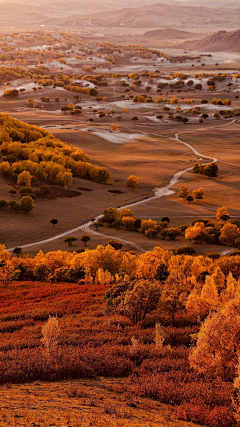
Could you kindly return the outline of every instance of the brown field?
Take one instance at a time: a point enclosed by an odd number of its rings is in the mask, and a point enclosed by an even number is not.
[[[167,183],[178,170],[191,166],[197,159],[186,146],[165,137],[173,136],[178,132],[181,140],[190,143],[203,154],[220,158],[219,167],[220,173],[218,179],[208,179],[200,175],[185,173],[178,184],[172,188],[177,192],[183,182],[191,191],[203,186],[206,191],[205,199],[199,202],[195,201],[190,205],[181,199],[173,195],[143,203],[132,208],[134,215],[142,219],[149,218],[160,221],[163,216],[170,216],[172,227],[190,223],[195,219],[203,217],[214,217],[218,206],[226,205],[229,209],[230,215],[234,218],[239,218],[240,214],[238,150],[237,139],[238,124],[234,124],[217,129],[215,122],[200,131],[199,125],[191,125],[185,130],[182,125],[174,128],[158,130],[155,125],[151,127],[147,125],[141,126],[127,127],[129,134],[131,128],[133,133],[144,132],[148,134],[134,141],[123,144],[112,143],[90,133],[75,130],[49,129],[53,134],[61,139],[82,149],[89,154],[92,160],[101,166],[105,166],[111,171],[113,178],[110,185],[97,184],[84,180],[75,179],[70,190],[81,194],[76,197],[58,197],[54,200],[37,200],[35,210],[29,215],[17,214],[9,212],[1,214],[1,219],[4,226],[1,232],[1,240],[9,247],[13,247],[54,236],[80,225],[99,214],[106,208],[110,206],[122,206],[142,199],[151,196],[155,187],[160,187]],[[147,242],[145,236],[137,235],[124,233],[125,239],[138,243],[144,248],[148,249],[158,245],[162,246],[162,241],[156,240]],[[40,248],[45,251],[66,248],[62,239],[34,247],[31,252],[35,253]],[[137,174],[140,179],[140,187],[133,191],[125,187],[125,179],[132,174]],[[106,239],[99,236],[91,236],[90,249],[101,243],[107,243]],[[1,190],[3,198],[9,198],[8,193],[10,186],[1,179]],[[53,229],[49,222],[51,218],[57,217],[60,223]],[[79,239],[84,233],[80,231],[73,234]],[[212,250],[207,246],[199,252]],[[229,130],[233,131],[233,136],[229,136]],[[123,194],[111,193],[116,190]],[[124,126],[119,124],[119,128],[124,130]],[[16,226],[21,219],[21,227]],[[75,244],[74,249],[81,246]],[[225,146],[226,158],[223,153]],[[218,141],[223,141],[224,146]]]
[[[0,421],[2,427],[13,426],[17,426],[36,425],[40,427],[71,425],[78,427],[90,426],[103,427],[107,426],[116,427],[199,427],[194,423],[177,420],[172,413],[168,406],[146,398],[139,399],[139,404],[137,408],[128,404],[121,394],[113,391],[112,387],[119,385],[125,381],[125,379],[115,379],[100,377],[95,379],[56,382],[52,383],[42,382],[36,382],[32,384],[20,385],[9,385],[0,387],[0,396],[4,401],[0,411]]]

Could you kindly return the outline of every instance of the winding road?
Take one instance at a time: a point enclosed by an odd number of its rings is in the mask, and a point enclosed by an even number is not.
[[[171,179],[164,187],[160,188],[156,188],[154,191],[154,195],[139,201],[124,205],[117,209],[119,210],[125,208],[131,208],[137,205],[148,202],[152,200],[158,199],[164,196],[169,195],[175,193],[171,188],[177,183],[178,183],[181,176],[192,169],[192,167],[188,167],[175,173]],[[93,230],[90,226],[92,225],[92,221],[89,221],[76,227],[59,234],[52,237],[28,244],[20,246],[23,249],[27,249],[57,240],[68,236],[80,230],[84,232],[92,235],[96,235],[111,239],[115,239],[115,236],[107,235]],[[173,140],[188,147],[193,153],[196,156],[206,160],[206,164],[219,161],[218,159],[204,155],[199,152],[194,148],[190,144],[183,141],[178,136],[187,132],[176,133],[174,137],[170,137],[156,133],[141,131],[137,132],[147,135],[153,135],[159,137],[163,137],[167,139]],[[121,238],[117,238],[118,241],[124,244],[127,244],[142,252],[148,252],[143,248],[135,243]],[[210,126],[212,127],[201,128],[191,132],[195,132],[205,130],[212,128],[216,128],[216,126]],[[231,125],[236,121],[234,120],[223,125],[217,126],[217,128]],[[99,220],[102,215],[101,214],[95,217],[95,221]],[[8,248],[7,251],[12,252],[15,248]],[[131,128],[123,127],[124,130],[134,130]],[[228,253],[228,250],[225,250],[224,253]]]

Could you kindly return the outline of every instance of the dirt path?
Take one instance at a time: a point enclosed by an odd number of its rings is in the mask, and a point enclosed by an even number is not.
[[[179,182],[180,177],[185,173],[190,171],[193,167],[188,167],[188,168],[181,170],[174,174],[170,181],[162,188],[156,188],[154,191],[154,195],[139,201],[128,204],[120,207],[118,210],[125,208],[131,208],[137,205],[169,195],[175,193],[171,189],[175,184]],[[21,246],[22,249],[26,249],[31,248],[36,246],[54,241],[68,236],[80,230],[84,232],[92,235],[96,235],[111,239],[115,239],[115,237],[110,235],[106,235],[97,231],[92,230],[91,226],[93,221],[89,221],[85,223],[67,231],[52,237],[46,239]],[[139,131],[137,132],[147,135],[152,135],[169,139],[173,140],[188,147],[196,156],[207,160],[205,164],[218,161],[218,159],[207,156],[200,153],[196,150],[189,144],[179,139],[179,135],[186,133],[186,132],[175,133],[175,137],[169,137],[157,133],[153,133],[144,131]],[[140,246],[133,242],[127,240],[121,239],[117,239],[122,243],[130,245],[142,252],[146,252],[146,250]],[[236,121],[232,120],[232,121],[223,125],[217,127],[217,128],[232,125]],[[209,129],[209,127],[195,130],[194,132]],[[102,215],[102,214],[95,217],[95,221],[98,221]],[[124,127],[121,129],[128,130],[134,130],[131,128]],[[7,251],[12,252],[14,248],[8,248]],[[221,253],[224,254],[225,250]],[[215,126],[210,128],[216,128]]]

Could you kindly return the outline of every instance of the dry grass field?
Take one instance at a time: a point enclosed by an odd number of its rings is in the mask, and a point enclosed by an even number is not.
[[[114,386],[121,385],[126,379],[115,379],[100,377],[96,379],[55,382],[54,383],[40,382],[23,385],[8,385],[0,387],[0,398],[5,402],[1,405],[0,414],[0,422],[2,427],[17,426],[60,427],[64,426],[85,427],[91,426],[102,427],[108,426],[115,427],[197,427],[198,425],[194,423],[177,420],[168,406],[146,398],[138,399],[137,407],[128,403],[126,398],[119,393],[113,391]]]

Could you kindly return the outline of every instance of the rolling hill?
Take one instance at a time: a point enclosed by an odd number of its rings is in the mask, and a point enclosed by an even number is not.
[[[171,28],[165,28],[167,29],[163,29],[148,31],[143,34],[142,38],[147,38],[154,39],[158,38],[159,39],[187,39],[196,37],[196,34],[191,32],[183,31]]]
[[[206,51],[231,51],[240,52],[240,30],[230,32],[224,31],[220,31],[212,35],[206,37],[200,40],[196,40],[187,42],[184,42],[183,47],[188,48],[193,50]]]
[[[240,15],[240,8],[234,7],[235,3],[231,3],[231,7],[229,7],[227,13],[223,13],[223,8],[217,6],[216,2],[210,7],[200,4],[200,1],[193,6],[189,5],[188,2],[173,1],[163,2],[153,4],[153,0],[142,0],[138,2],[134,0],[129,8],[126,1],[113,3],[108,0],[102,0],[100,6],[98,1],[94,0],[88,2],[84,0],[80,2],[76,0],[71,0],[68,2],[61,0],[57,1],[55,0],[49,4],[46,0],[38,0],[31,2],[28,0],[15,0],[9,2],[5,0],[0,0],[1,8],[1,13],[0,22],[4,23],[25,23],[27,22],[56,25],[70,25],[114,27],[145,28],[165,28],[174,27],[185,30],[185,28],[205,28],[214,27],[229,28],[229,26],[233,26],[237,27]]]
[[[151,5],[146,5],[139,7],[131,7],[94,13],[88,15],[88,19],[91,19],[92,25],[96,25],[108,27],[150,28],[151,27],[155,28],[182,27],[186,27],[190,28],[203,27],[237,25],[239,21],[240,10],[238,11],[228,10],[227,14],[224,15],[221,8],[213,8],[190,6],[185,6],[173,4],[158,3]],[[80,16],[75,16],[75,22],[72,15],[70,22],[72,24],[84,24],[84,15],[82,20]],[[68,24],[68,16],[63,21],[64,25]]]

